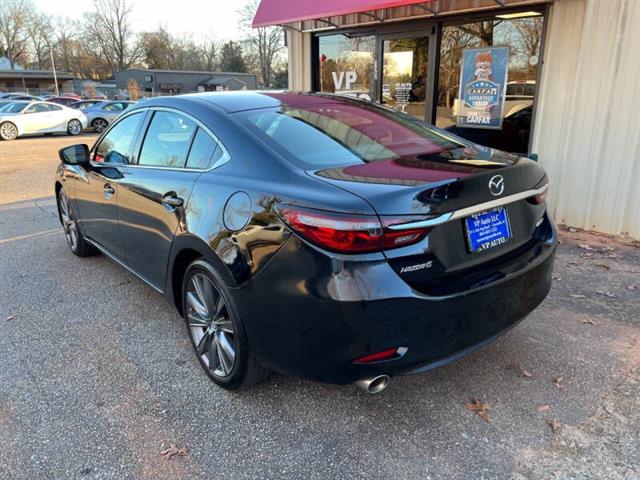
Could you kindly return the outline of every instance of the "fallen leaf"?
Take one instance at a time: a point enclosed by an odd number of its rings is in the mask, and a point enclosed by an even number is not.
[[[578,299],[582,299],[587,297],[586,296],[581,294],[570,294],[570,297]]]
[[[521,367],[520,368],[520,376],[525,378],[529,378],[533,377],[533,374],[527,370]]]
[[[578,247],[582,249],[588,250],[592,250],[592,248],[587,244],[578,244]]]
[[[632,290],[636,290],[637,288],[636,284],[630,284],[629,286],[628,284],[628,289]]]
[[[491,408],[490,404],[482,402],[478,399],[474,399],[470,402],[465,405],[467,409],[474,412],[481,418],[487,422],[491,422],[490,417],[488,412]]]
[[[14,314],[11,315],[6,318],[5,317],[5,321],[10,321],[15,319],[18,317]]]
[[[537,409],[538,412],[542,412],[549,411],[551,407],[547,404],[542,404],[538,406]]]
[[[169,448],[161,451],[160,454],[165,460],[169,460],[173,457],[177,455],[178,456],[187,456],[187,447],[177,448],[175,444],[170,444]]]
[[[591,319],[584,319],[580,322],[587,324],[594,325],[594,326],[598,324],[593,320]]]
[[[601,263],[597,263],[596,266],[600,267],[606,270],[609,270],[610,268],[607,264]]]
[[[556,432],[559,428],[560,430],[561,425],[560,421],[554,418],[547,421],[548,424],[551,428],[553,432]]]
[[[563,377],[553,377],[552,381],[557,388],[560,389],[562,388]]]
[[[488,412],[486,411],[480,411],[476,413],[478,416],[487,422],[491,422],[491,420]]]

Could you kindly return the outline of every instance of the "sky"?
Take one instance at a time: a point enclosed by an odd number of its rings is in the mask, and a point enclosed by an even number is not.
[[[249,0],[129,0],[133,10],[132,15],[132,25],[136,32],[156,30],[160,24],[167,28],[170,33],[177,35],[190,35],[196,40],[206,38],[239,40],[244,37],[238,25],[240,18],[236,11],[244,6]],[[93,10],[93,0],[32,0],[38,11],[49,15],[70,17],[74,20],[80,20],[84,12]]]

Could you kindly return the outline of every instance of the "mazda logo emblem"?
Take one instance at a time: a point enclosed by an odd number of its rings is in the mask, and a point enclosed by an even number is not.
[[[490,179],[488,184],[490,193],[494,196],[500,196],[504,191],[504,179],[502,175],[495,175]]]

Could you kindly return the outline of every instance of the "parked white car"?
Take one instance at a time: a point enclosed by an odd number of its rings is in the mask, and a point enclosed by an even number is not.
[[[88,124],[96,133],[102,133],[107,127],[111,123],[131,105],[136,102],[131,101],[104,101],[91,106],[82,111],[87,116]]]
[[[66,133],[70,135],[79,135],[87,125],[87,118],[81,111],[72,109],[62,105],[46,102],[15,101],[3,104],[0,108],[0,139],[8,141],[24,135],[51,133]]]

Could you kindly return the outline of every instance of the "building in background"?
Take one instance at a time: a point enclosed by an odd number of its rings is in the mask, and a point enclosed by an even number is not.
[[[12,69],[9,60],[5,57],[0,57],[0,91],[5,92],[23,92],[35,95],[46,93],[55,93],[55,78],[57,77],[59,92],[73,91],[72,81],[76,77],[70,73],[57,71],[55,76],[53,70],[28,70],[17,64]]]
[[[261,0],[253,26],[283,25],[285,29],[289,53],[289,89],[337,93],[363,98],[393,107],[481,144],[525,155],[535,154],[551,176],[549,208],[559,222],[583,228],[640,237],[640,72],[640,0],[433,0],[347,0],[336,2]],[[505,71],[497,63],[506,60],[507,78],[499,108],[499,128],[470,127],[466,109],[469,81],[501,82],[492,77],[492,71]],[[476,56],[464,64],[467,75],[461,75],[464,60],[472,50]],[[461,86],[461,76],[468,82]]]
[[[117,89],[128,90],[128,82],[136,81],[141,96],[173,95],[184,93],[211,91],[242,90],[254,90],[258,87],[256,74],[229,72],[187,71],[171,70],[146,69],[129,69],[115,73],[115,82]]]

